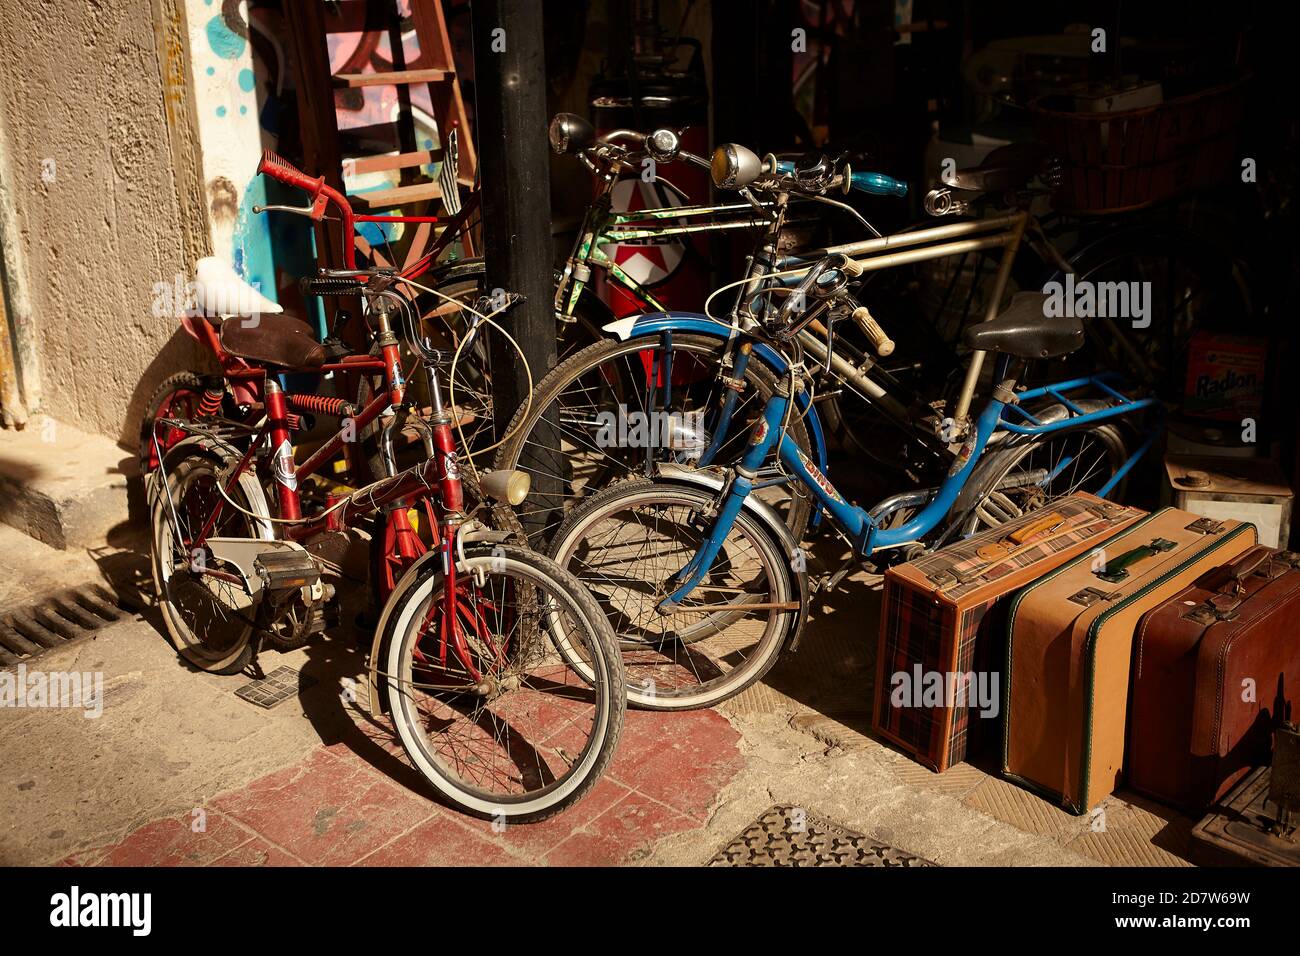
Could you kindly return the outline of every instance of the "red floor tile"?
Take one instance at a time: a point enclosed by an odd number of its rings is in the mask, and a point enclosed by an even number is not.
[[[526,864],[528,861],[517,859],[500,846],[449,817],[440,813],[390,844],[364,858],[358,865],[365,866],[493,866]],[[490,829],[490,822],[483,825]]]
[[[260,837],[256,837],[210,864],[208,866],[225,867],[262,867],[283,867],[302,866],[301,861],[273,846]]]
[[[577,829],[585,825],[626,797],[631,791],[606,777],[600,780],[582,799],[557,815],[538,823],[510,825],[496,836],[497,840],[530,856],[541,857],[561,843]],[[472,827],[480,827],[490,832],[492,823],[469,818],[462,818]]]
[[[622,746],[609,772],[614,780],[641,792],[699,820],[703,820],[717,795],[743,767],[744,761],[737,749],[739,735],[722,716],[710,711],[684,713],[636,714],[638,718],[650,716],[654,721],[640,721],[626,749]]]
[[[639,793],[632,793],[561,843],[544,858],[548,865],[575,866],[615,865],[640,859],[653,843],[662,838],[698,826],[689,818]]]
[[[214,806],[313,865],[345,865],[355,861],[432,815],[434,805],[376,776],[362,761],[336,758],[320,748],[296,765],[272,773],[214,801]]]
[[[209,863],[249,840],[251,835],[221,814],[207,811],[202,823],[204,830],[197,832],[193,828],[199,821],[188,812],[178,818],[169,818],[153,821],[133,831],[115,846],[102,848],[105,852],[93,861],[95,866],[200,866]]]

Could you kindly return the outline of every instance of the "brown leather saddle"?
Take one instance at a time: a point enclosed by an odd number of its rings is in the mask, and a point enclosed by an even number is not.
[[[223,348],[234,356],[261,364],[301,369],[318,369],[326,360],[326,348],[317,338],[313,328],[302,320],[286,313],[276,313],[249,317],[233,316],[220,320],[219,340]]]

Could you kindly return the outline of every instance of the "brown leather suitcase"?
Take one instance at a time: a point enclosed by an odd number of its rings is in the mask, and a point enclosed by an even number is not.
[[[1201,811],[1219,799],[1253,768],[1268,763],[1273,728],[1294,716],[1300,689],[1300,554],[1258,547],[1209,572],[1143,617],[1136,633],[1128,740],[1128,781],[1135,790],[1189,810]]]
[[[886,571],[878,647],[873,730],[937,773],[965,759],[980,726],[993,725],[1001,707],[1000,667],[1003,613],[995,605],[1018,589],[1105,540],[1142,517],[1145,512],[1080,493]],[[951,683],[954,692],[924,695],[926,680],[932,681],[941,674],[945,692]],[[975,679],[959,694],[954,682],[970,674]],[[992,695],[992,707],[980,706],[982,698]],[[983,735],[994,741],[995,732]]]
[[[1108,540],[1101,551],[1083,555],[1015,595],[1009,605],[1003,736],[1003,772],[1008,777],[1056,799],[1071,812],[1085,813],[1116,788],[1122,771],[1134,630],[1141,616],[1188,586],[1208,569],[1230,561],[1256,544],[1255,527],[1240,522],[1205,519],[1174,509],[1163,509]]]

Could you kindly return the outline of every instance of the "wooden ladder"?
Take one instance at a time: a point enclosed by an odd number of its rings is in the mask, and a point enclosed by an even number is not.
[[[447,193],[448,189],[474,187],[477,159],[457,74],[441,0],[406,0],[420,51],[413,62],[406,62],[398,0],[285,0],[284,7],[297,65],[298,95],[305,168],[344,192],[344,178],[374,172],[398,171],[398,185],[348,195],[358,212],[399,212],[404,215],[434,215],[461,210],[460,195]],[[336,95],[341,91],[395,86],[399,100],[396,120],[340,131]],[[438,149],[419,148],[411,91],[422,84],[427,88],[438,133]],[[407,227],[392,256],[405,266],[421,257],[436,234],[433,224]],[[361,37],[339,74],[331,73],[328,35],[345,33]],[[454,185],[445,175],[434,181],[421,168],[444,160],[447,144],[456,145]],[[378,264],[391,264],[383,253],[358,236],[358,250]],[[336,257],[340,241],[336,225],[327,230],[320,247]],[[377,60],[380,43],[387,36],[392,59],[377,70],[365,70]],[[474,255],[469,232],[462,239],[465,255]]]

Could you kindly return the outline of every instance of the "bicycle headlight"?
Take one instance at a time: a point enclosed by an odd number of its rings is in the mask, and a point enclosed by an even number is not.
[[[590,146],[594,141],[595,136],[594,129],[588,121],[574,113],[557,113],[548,126],[548,136],[552,149],[559,154],[580,152]]]
[[[763,172],[763,164],[756,154],[739,144],[722,144],[714,152],[711,163],[711,176],[716,186],[725,189],[737,189],[749,185]]]

